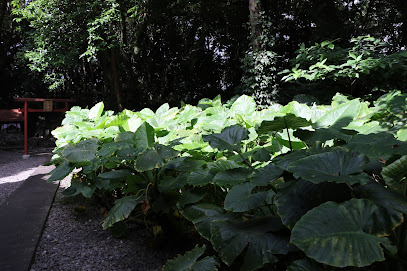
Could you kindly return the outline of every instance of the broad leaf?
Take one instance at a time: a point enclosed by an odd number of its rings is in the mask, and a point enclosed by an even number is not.
[[[203,259],[198,261],[198,258],[202,256],[206,250],[206,246],[204,244],[201,248],[197,245],[193,250],[187,252],[183,255],[180,255],[175,259],[167,261],[166,265],[163,267],[163,271],[216,271],[219,264],[214,257],[206,257]]]
[[[224,206],[225,210],[229,210],[235,212],[245,212],[253,209],[265,203],[266,198],[267,200],[268,193],[264,191],[252,194],[252,192],[255,187],[253,184],[247,183],[242,184],[234,186],[229,191],[226,197]]]
[[[404,155],[399,159],[387,166],[383,168],[382,173],[384,179],[389,186],[392,186],[398,184],[403,178],[407,176],[407,155]]]
[[[273,263],[279,260],[274,254],[287,254],[289,242],[288,237],[281,234],[274,234],[284,228],[279,217],[268,216],[268,217],[257,218],[242,222],[234,220],[213,221],[211,227],[211,242],[214,248],[219,254],[224,262],[229,265],[241,254],[246,247],[248,247],[243,263],[242,270],[255,270],[262,267],[265,263]]]
[[[190,191],[189,190],[187,191],[183,191],[181,197],[180,197],[178,202],[181,207],[182,208],[183,208],[187,205],[191,204],[196,203],[203,199],[205,193],[202,193]]]
[[[234,161],[221,159],[212,163],[208,163],[208,168],[215,173],[216,173],[230,169],[240,168],[244,167],[242,165],[238,164]]]
[[[69,164],[68,162],[65,162],[60,165],[59,165],[50,172],[50,176],[47,181],[48,182],[52,182],[60,180],[62,180],[71,173],[74,168],[74,167]]]
[[[380,216],[381,212],[379,208],[370,201],[365,199],[353,199],[342,204],[337,204],[333,202],[328,202],[317,207],[305,214],[292,230],[291,242],[303,251],[309,257],[319,262],[338,267],[355,266],[360,267],[367,266],[377,261],[381,261],[385,260],[384,253],[382,245],[387,246],[391,246],[387,238],[382,237],[381,229],[373,227],[373,215]]]
[[[70,145],[65,148],[62,152],[62,154],[65,158],[68,161],[72,163],[90,163],[90,161],[96,157],[96,153],[98,146],[98,140],[96,139],[88,139],[78,143],[75,145]]]
[[[187,183],[194,186],[206,185],[212,182],[213,178],[214,178],[214,174],[211,173],[209,169],[206,169],[200,168],[191,172],[190,173],[187,179]]]
[[[129,216],[132,211],[133,211],[137,204],[141,203],[143,201],[142,197],[136,196],[127,196],[120,199],[116,200],[114,205],[113,207],[109,212],[103,223],[103,229],[106,229],[112,226],[113,224],[123,220]]]
[[[222,214],[222,209],[216,205],[203,203],[201,203],[186,207],[181,213],[184,217],[193,223],[196,229],[201,236],[210,241],[211,236],[211,232],[210,227],[212,222],[216,220],[224,220],[229,218],[229,216]]]
[[[269,164],[262,168],[261,168],[255,172],[252,178],[251,183],[255,185],[256,186],[264,186],[268,185],[273,181],[278,178],[282,175],[283,171],[282,169],[277,167],[274,164],[270,163]]]
[[[358,99],[354,99],[354,100],[344,103],[333,109],[327,112],[324,116],[320,118],[315,122],[314,127],[318,128],[325,127],[334,126],[340,128],[347,126],[358,115],[360,108],[360,103]]]
[[[337,129],[334,127],[330,127],[328,128],[321,128],[314,131],[301,130],[297,130],[294,134],[296,136],[309,144],[313,144],[318,141],[322,143],[324,143],[328,140],[335,139],[340,139],[347,142],[351,140],[352,139],[352,135],[356,133],[356,132],[348,130],[342,129]]]
[[[234,112],[232,113],[237,114],[245,116],[252,116],[256,109],[256,103],[253,98],[246,95],[242,95],[232,104],[231,108],[231,112]]]
[[[244,182],[248,179],[249,174],[252,173],[252,170],[248,168],[236,168],[234,169],[230,169],[220,172],[215,175],[213,180],[216,184],[221,185],[233,185],[240,184]]]
[[[306,127],[311,125],[311,122],[307,120],[304,118],[295,116],[295,115],[291,113],[281,117],[276,117],[274,120],[270,121],[263,121],[260,126],[258,130],[258,134],[265,134],[273,132],[277,132],[286,129],[297,129],[301,127]]]
[[[284,225],[285,225],[290,229],[292,229],[296,223],[300,220],[302,216],[312,209],[327,201],[335,201],[340,202],[349,199],[351,195],[349,187],[343,184],[329,183],[323,183],[317,184],[301,179],[289,182],[278,186],[279,190],[277,194],[275,203],[278,208],[278,213],[280,216]],[[337,192],[341,190],[341,194]]]
[[[113,171],[105,172],[98,175],[99,178],[106,179],[123,179],[128,177],[132,173],[128,170],[115,170]]]
[[[351,150],[357,151],[367,156],[376,160],[380,160],[381,158],[386,160],[394,153],[398,151],[394,146],[396,146],[401,143],[396,140],[392,134],[383,132],[381,133],[370,134],[364,135],[358,134],[351,139],[345,147]]]
[[[403,213],[407,215],[407,197],[402,195],[399,193],[394,192],[380,184],[375,182],[370,182],[370,183],[355,188],[360,197],[368,199],[375,203],[376,205],[380,205],[388,209],[392,209]]]
[[[211,145],[211,147],[219,149],[221,151],[227,150],[232,151],[239,151],[241,148],[240,143],[248,138],[248,130],[238,125],[234,125],[226,128],[219,134],[214,134],[208,135],[203,137],[203,140]]]
[[[134,134],[134,140],[136,147],[137,148],[141,148],[143,151],[150,147],[152,147],[154,143],[154,130],[148,123],[144,122],[137,130]]]
[[[158,185],[158,189],[161,193],[165,193],[170,191],[173,190],[178,190],[184,186],[187,182],[187,178],[188,174],[186,173],[182,173],[177,176],[178,177],[166,176],[161,179],[160,183]]]
[[[102,114],[104,107],[104,106],[103,102],[99,102],[89,110],[89,119],[96,120],[98,120]]]
[[[345,183],[351,185],[357,183],[363,184],[368,182],[372,179],[368,175],[362,172],[368,161],[365,156],[354,152],[349,152],[341,150],[334,151],[311,155],[307,157],[298,160],[289,164],[287,170],[293,173],[296,178],[302,178],[310,181],[314,183],[328,182]]]

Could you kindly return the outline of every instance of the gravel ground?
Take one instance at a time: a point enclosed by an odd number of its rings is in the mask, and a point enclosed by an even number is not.
[[[48,270],[58,271],[67,270],[84,270],[88,271],[95,270],[110,270],[114,271],[129,270],[161,270],[168,258],[172,258],[176,255],[174,251],[162,250],[149,247],[153,238],[143,225],[131,224],[129,228],[129,235],[124,239],[113,238],[109,230],[103,230],[101,224],[104,218],[97,205],[80,196],[74,197],[65,197],[60,194],[69,184],[69,177],[61,182],[37,250],[31,271]]]
[[[5,202],[6,198],[12,193],[21,185],[23,180],[30,176],[33,171],[40,165],[45,163],[49,161],[49,154],[52,149],[37,149],[30,152],[30,158],[23,160],[21,155],[25,154],[23,150],[0,150],[0,205]]]
[[[151,246],[153,238],[151,234],[144,225],[130,224],[128,236],[124,239],[114,238],[109,230],[103,230],[101,224],[104,218],[98,206],[94,203],[79,196],[75,197],[65,197],[61,195],[62,191],[69,186],[69,177],[61,182],[50,212],[30,271],[50,270],[55,271],[99,270],[103,271],[146,270],[150,271],[161,270],[167,259],[173,258],[177,251],[153,248]],[[0,150],[0,205],[38,166],[49,161],[51,149],[37,149],[30,152],[31,158],[22,160],[23,150]]]

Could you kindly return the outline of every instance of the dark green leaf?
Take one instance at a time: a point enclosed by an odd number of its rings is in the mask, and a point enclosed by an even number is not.
[[[163,166],[164,165],[164,161],[161,156],[160,156],[156,150],[147,150],[147,151],[143,153],[138,156],[135,162],[135,166],[138,171],[142,172],[154,169],[155,168],[159,168]]]
[[[203,137],[203,140],[211,145],[211,147],[219,149],[221,151],[227,150],[232,151],[239,151],[241,148],[240,143],[248,138],[248,130],[238,125],[234,125],[226,128],[219,134],[214,134],[208,135]]]
[[[229,191],[226,197],[224,206],[225,210],[229,210],[235,212],[245,212],[253,209],[265,203],[266,198],[267,200],[268,193],[264,191],[252,194],[252,190],[256,187],[252,184],[248,183],[244,183],[244,184],[233,186]]]
[[[154,132],[154,128],[149,125],[148,123],[144,122],[137,130],[134,134],[134,140],[136,147],[142,149],[142,151],[146,150],[148,148],[152,147],[154,143],[154,137],[155,133]]]
[[[281,117],[275,117],[275,119],[271,121],[263,121],[260,126],[258,130],[259,135],[273,132],[277,132],[286,129],[297,129],[301,127],[306,127],[311,125],[312,123],[309,121],[303,118],[295,116],[295,115],[291,113]]]
[[[251,183],[255,185],[256,186],[264,186],[268,185],[274,180],[278,178],[282,175],[283,171],[282,169],[277,167],[274,164],[270,163],[269,164],[262,168],[261,168],[255,172],[252,178]]]
[[[384,179],[389,186],[391,186],[395,185],[400,182],[403,178],[407,176],[407,155],[404,155],[399,159],[387,166],[383,168],[382,173]]]
[[[123,179],[132,174],[131,173],[129,170],[115,170],[113,171],[105,172],[98,175],[99,178],[106,179]]]
[[[78,143],[75,145],[68,145],[62,152],[62,156],[68,161],[72,163],[81,163],[86,164],[90,163],[90,161],[96,157],[96,153],[98,146],[98,140],[96,139],[88,139]]]
[[[178,202],[182,209],[183,208],[186,206],[186,205],[199,202],[204,197],[205,193],[201,193],[189,191],[183,191],[181,196]]]
[[[187,182],[187,178],[188,174],[186,173],[182,173],[175,177],[169,176],[165,176],[160,182],[158,185],[158,189],[161,193],[165,193],[170,191],[173,190],[178,190],[184,186]]]
[[[167,261],[167,264],[163,267],[163,271],[216,271],[218,264],[214,257],[206,257],[198,262],[198,258],[202,256],[206,250],[206,246],[204,244],[201,248],[197,245],[193,250],[187,252],[183,255],[180,255],[175,259]]]
[[[213,179],[214,182],[219,185],[233,185],[240,184],[244,182],[248,179],[248,177],[252,172],[252,170],[248,168],[237,168],[233,169],[230,169],[217,173]]]
[[[372,181],[365,185],[360,186],[355,188],[355,189],[359,194],[360,197],[368,199],[375,203],[377,205],[383,206],[387,209],[393,209],[399,212],[401,212],[407,215],[407,197],[398,193],[394,192],[380,184]]]
[[[129,216],[132,211],[133,211],[137,204],[141,203],[143,201],[142,197],[138,196],[127,196],[120,199],[116,200],[113,207],[109,212],[103,223],[103,229],[106,229],[112,226],[113,224],[123,220]]]
[[[279,259],[274,254],[287,254],[289,242],[288,237],[281,234],[269,233],[272,232],[278,232],[284,228],[279,217],[270,217],[264,217],[252,219],[244,222],[231,220],[218,221],[218,220],[213,221],[211,227],[211,242],[214,248],[219,254],[224,262],[229,265],[240,255],[248,245],[248,248],[243,263],[242,270],[255,270],[262,267],[265,263],[274,263]]]
[[[192,171],[189,175],[187,181],[188,184],[195,186],[206,185],[212,182],[214,175],[209,171],[211,170],[207,169],[199,168],[199,169]]]
[[[65,162],[60,165],[59,165],[50,172],[51,175],[50,176],[47,181],[50,182],[59,181],[57,180],[62,180],[71,173],[74,168],[73,166],[70,166],[69,162]]]
[[[378,207],[368,200],[364,199],[353,199],[342,204],[337,204],[333,202],[327,202],[311,210],[300,219],[292,230],[291,242],[307,254],[307,256],[319,262],[338,267],[355,266],[360,267],[367,266],[377,261],[381,261],[385,260],[383,249],[381,245],[390,245],[389,239],[382,237],[381,233],[382,229],[374,227],[373,222],[374,222],[373,215],[381,216],[381,211]]]
[[[191,206],[186,207],[181,213],[182,213],[184,217],[193,223],[196,229],[200,235],[208,240],[211,238],[211,234],[210,227],[212,221],[219,220],[223,220],[228,218],[229,216],[222,214],[222,209],[216,205],[203,203],[199,203]]]
[[[278,213],[280,216],[284,225],[285,225],[291,230],[297,222],[305,214],[312,209],[327,201],[345,201],[351,197],[350,189],[345,184],[327,183],[314,184],[314,183],[301,179],[289,182],[278,186],[279,190],[277,194],[275,203],[278,208]]]
[[[301,159],[288,165],[288,171],[292,172],[296,178],[303,178],[314,183],[328,182],[345,183],[351,185],[357,183],[365,184],[372,179],[366,174],[362,172],[368,161],[365,156],[354,152],[349,152],[341,150],[315,154]]]

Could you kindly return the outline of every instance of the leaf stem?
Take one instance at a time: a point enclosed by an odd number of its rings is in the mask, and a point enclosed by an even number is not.
[[[285,124],[288,137],[290,148],[291,151],[293,151],[292,144],[288,128],[288,125],[285,117],[283,117]]]
[[[243,159],[244,164],[245,164],[249,167],[254,171],[256,172],[257,171],[256,169],[252,167],[251,163],[246,160],[240,152],[237,152],[239,156]]]

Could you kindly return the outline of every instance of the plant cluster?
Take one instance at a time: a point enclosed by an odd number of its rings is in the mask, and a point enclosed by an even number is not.
[[[69,187],[64,194],[103,197],[114,201],[103,223],[103,228],[107,229],[132,217],[141,217],[149,221],[154,232],[168,230],[163,223],[163,216],[169,221],[192,227],[200,236],[194,249],[167,263],[163,270],[255,270],[266,267],[272,270],[336,270],[343,267],[371,270],[405,270],[407,253],[406,224],[404,220],[407,213],[406,181],[407,165],[407,132],[405,119],[406,95],[395,92],[383,97],[372,106],[357,99],[351,100],[342,95],[336,95],[330,105],[305,105],[294,101],[285,106],[275,105],[259,111],[253,98],[244,95],[222,104],[220,97],[201,100],[197,106],[183,104],[181,108],[170,108],[168,104],[163,105],[154,112],[147,108],[137,112],[125,110],[117,115],[110,111],[103,112],[103,103],[99,103],[89,110],[76,107],[67,112],[62,127],[52,131],[58,142],[52,162],[58,166],[51,172],[50,181],[60,180],[76,169]],[[394,115],[389,118],[386,110]]]

